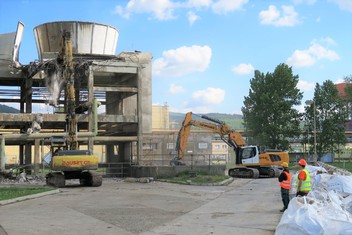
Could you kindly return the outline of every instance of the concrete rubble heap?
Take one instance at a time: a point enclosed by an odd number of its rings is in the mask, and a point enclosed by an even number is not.
[[[333,168],[327,165],[320,163],[319,167],[307,165],[307,169],[310,173],[312,185],[312,191],[305,197],[293,197],[290,201],[288,209],[284,213],[276,229],[275,235],[296,234],[342,234],[352,234],[352,177],[351,173]],[[293,175],[292,180],[291,195],[295,195],[296,182],[295,181],[297,175]]]
[[[28,175],[24,172],[22,172],[19,174],[15,174],[12,169],[10,169],[2,172],[0,172],[0,184],[3,185],[45,185],[45,176],[39,175]]]

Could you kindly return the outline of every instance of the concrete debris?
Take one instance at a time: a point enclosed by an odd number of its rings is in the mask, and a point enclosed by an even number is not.
[[[3,178],[11,178],[13,174],[13,170],[11,169],[7,170],[0,171],[0,179]]]
[[[44,176],[38,175],[28,175],[24,172],[21,173],[17,175],[12,172],[14,171],[9,170],[5,171],[7,172],[6,174],[3,172],[0,173],[0,184],[21,184],[40,185],[44,185],[46,184],[46,180]]]
[[[19,174],[16,179],[21,183],[26,182],[28,182],[28,180],[26,176],[26,174],[27,173],[23,172]]]
[[[27,129],[27,134],[39,133],[41,129],[41,125],[43,121],[43,117],[42,114],[35,114],[34,117],[34,121],[33,119],[32,125],[31,127]]]
[[[134,182],[145,183],[149,183],[155,180],[154,179],[153,177],[146,177],[136,178],[128,177],[124,179],[125,182],[136,183]]]
[[[318,165],[322,167],[327,170],[330,174],[333,174],[334,172],[340,175],[352,175],[352,173],[344,169],[338,168],[327,164],[322,162],[318,162]]]
[[[323,164],[317,167],[308,165],[307,169],[310,173],[312,185],[312,191],[305,197],[293,197],[290,201],[288,209],[284,213],[276,229],[275,235],[302,234],[352,234],[352,175],[340,169]],[[297,173],[292,178],[292,185],[290,194],[295,196],[295,183]]]

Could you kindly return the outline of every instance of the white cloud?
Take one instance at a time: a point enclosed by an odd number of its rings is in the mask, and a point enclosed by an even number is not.
[[[191,106],[187,103],[185,103],[181,105],[183,106],[181,107],[171,107],[169,108],[170,112],[184,113],[191,112],[195,113],[196,114],[203,114],[211,112],[212,108],[211,110],[208,106]]]
[[[198,9],[204,7],[208,7],[212,4],[212,0],[189,0],[187,4],[191,9],[193,7]]]
[[[169,90],[170,93],[172,94],[176,94],[183,93],[185,90],[183,87],[175,84],[171,84]]]
[[[305,4],[303,3],[307,4],[312,5],[317,1],[315,0],[294,0],[292,1],[296,4],[300,4],[302,3]]]
[[[300,89],[302,91],[310,91],[314,90],[315,86],[315,83],[310,82],[306,81],[299,80],[298,84],[297,85],[298,89]]]
[[[153,14],[156,19],[161,20],[167,20],[175,18],[173,14],[174,9],[180,6],[179,3],[175,3],[169,0],[130,0],[127,4],[125,8],[119,5],[115,8],[115,12],[125,18],[129,18],[131,14],[136,13],[149,13]]]
[[[153,76],[160,76],[175,77],[180,76],[194,72],[201,72],[205,71],[208,67],[210,63],[212,52],[210,47],[206,46],[201,46],[193,45],[195,46],[188,47],[184,46],[173,50],[163,51],[163,57],[156,59],[153,64]]]
[[[299,67],[307,67],[311,66],[316,63],[316,58],[312,55],[310,54],[308,50],[303,50],[305,51],[299,50],[295,50],[292,56],[287,59],[287,64],[292,66]]]
[[[339,60],[340,58],[338,54],[334,51],[329,49],[328,48],[323,46],[317,42],[313,41],[310,47],[306,50],[295,50],[291,57],[290,56],[287,60],[287,64],[297,67],[308,67],[314,65],[318,60],[325,59],[332,61]],[[322,40],[322,42],[329,42],[325,44],[333,44],[334,42],[332,39],[328,38]]]
[[[188,20],[190,25],[193,25],[195,21],[199,20],[201,18],[193,12],[191,11],[190,10],[187,14],[188,16]]]
[[[211,87],[204,90],[200,90],[195,92],[192,94],[192,98],[205,104],[218,104],[223,102],[225,96],[225,92],[223,89],[217,88],[211,88]]]
[[[323,38],[319,40],[323,43],[325,43],[330,46],[334,46],[336,45],[336,41],[335,43],[334,39],[327,37],[325,38]],[[315,42],[319,43],[319,42],[315,40],[316,41],[312,41]]]
[[[244,75],[252,73],[254,71],[254,67],[250,64],[242,64],[244,63],[240,64],[236,66],[234,66],[232,70],[235,74]]]
[[[144,13],[148,14],[152,14],[155,19],[160,20],[169,20],[177,18],[174,14],[175,10],[180,9],[189,9],[191,13],[187,13],[188,20],[191,26],[196,20],[200,19],[198,15],[192,11],[199,11],[203,9],[211,8],[215,14],[225,14],[232,11],[241,10],[243,5],[244,5],[250,0],[219,0],[215,1],[211,0],[190,0],[186,1],[166,0],[129,0],[126,6],[118,5],[115,7],[114,12],[122,17],[127,18],[131,17],[132,14],[140,14]]]
[[[294,7],[290,6],[282,6],[282,12],[279,11],[274,5],[270,5],[267,10],[261,11],[259,14],[260,23],[263,24],[267,25],[282,26],[294,26],[298,24],[299,23],[298,16],[297,12],[295,11]]]
[[[194,113],[209,113],[221,103],[224,101],[225,94],[225,90],[219,88],[215,88],[209,87],[203,90],[199,90],[192,93],[192,98],[178,104],[178,107],[171,107],[170,105],[170,111],[175,112],[179,112],[184,113],[192,111]]]
[[[301,113],[305,113],[305,104],[304,103],[298,106],[297,107],[298,112]]]
[[[338,55],[335,51],[331,50],[328,49],[316,43],[314,43],[308,50],[309,53],[317,57],[317,59],[327,59],[332,61],[340,59]]]
[[[328,1],[336,3],[339,7],[341,9],[347,11],[352,12],[352,1],[350,0],[330,0]]]
[[[334,83],[334,84],[345,83],[345,79],[343,78],[338,78]]]
[[[212,10],[217,14],[225,14],[233,11],[242,9],[242,6],[246,4],[249,1],[247,0],[219,0],[212,5]]]

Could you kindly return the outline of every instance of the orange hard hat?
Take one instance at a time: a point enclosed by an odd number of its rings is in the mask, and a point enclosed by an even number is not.
[[[307,164],[307,163],[304,159],[300,159],[298,163],[300,164],[298,165],[306,166]]]

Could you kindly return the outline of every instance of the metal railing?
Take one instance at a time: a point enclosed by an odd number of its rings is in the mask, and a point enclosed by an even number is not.
[[[220,157],[209,154],[189,154],[184,156],[181,162],[188,166],[220,165],[224,165],[227,163],[227,159],[223,157]],[[169,155],[165,155],[159,154],[161,155],[151,155],[139,161],[139,165],[148,166],[170,166],[170,161],[176,156]]]

